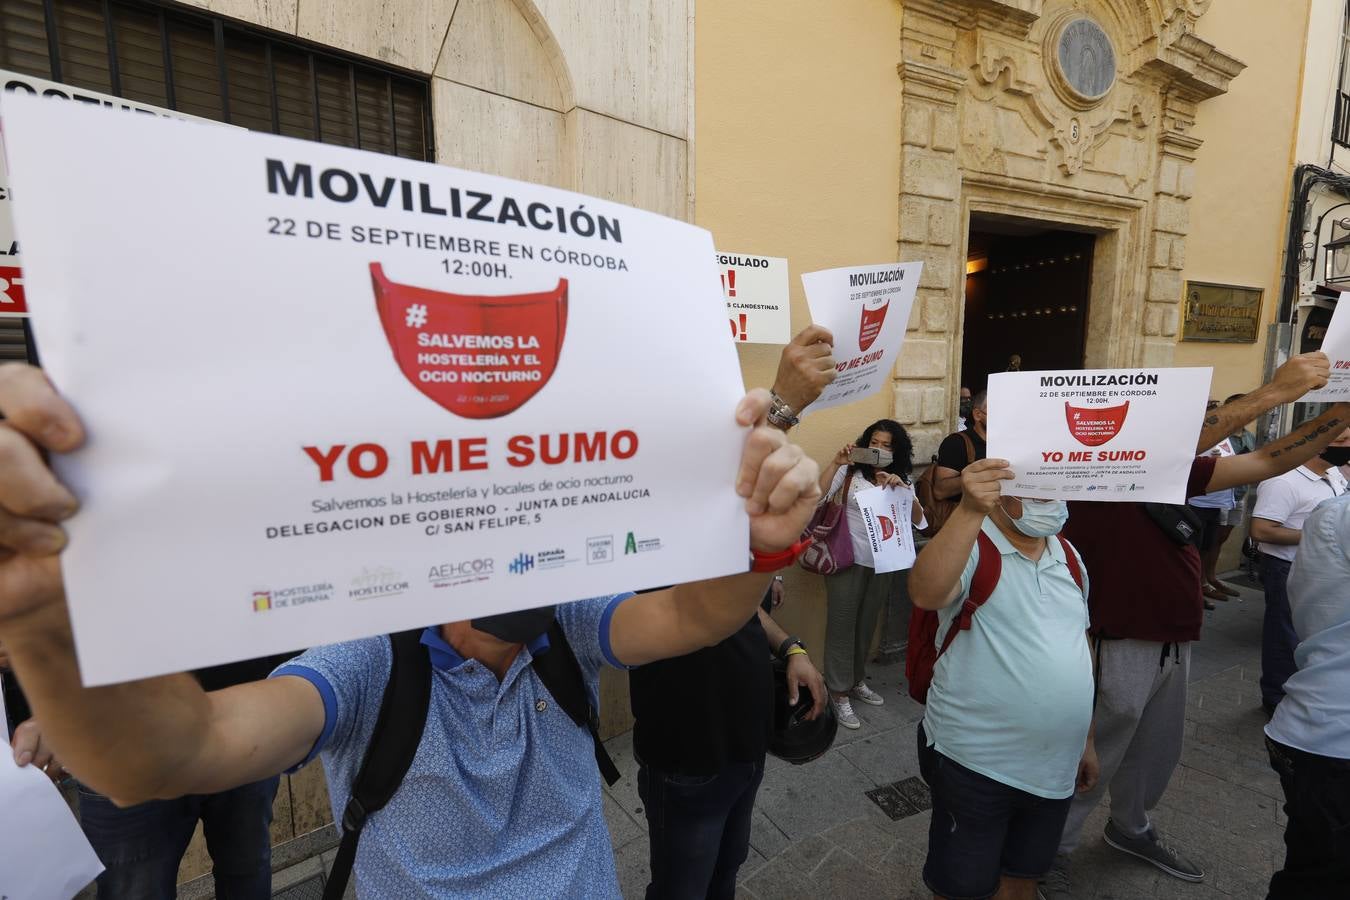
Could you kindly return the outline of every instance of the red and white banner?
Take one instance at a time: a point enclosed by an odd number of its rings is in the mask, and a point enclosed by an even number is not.
[[[874,563],[873,568],[878,574],[912,568],[916,557],[911,516],[914,499],[913,489],[905,487],[875,487],[858,493],[855,497],[862,515]]]
[[[83,677],[99,684],[526,607],[745,571],[749,523],[733,483],[745,434],[733,417],[743,389],[708,231],[644,211],[543,186],[344,148],[12,96],[2,107],[13,168],[25,187],[15,199],[35,328],[47,370],[90,427],[90,445],[56,465],[83,500],[64,565]],[[109,278],[138,259],[134,278]]]
[[[786,258],[768,257],[718,250],[716,256],[728,314],[732,339],[739,343],[755,343],[786,344],[791,340],[791,314],[788,287],[788,262]]]
[[[912,262],[825,270],[803,274],[802,279],[813,322],[829,329],[834,336],[833,355],[836,361],[837,378],[807,410],[814,411],[850,403],[875,393],[888,383],[904,339],[922,269],[922,263]]]
[[[1165,368],[1128,370],[1078,370],[999,373],[990,376],[988,387],[988,457],[1008,459],[1016,480],[1004,483],[1004,494],[1043,499],[1185,503],[1185,488],[1205,412],[1212,370],[1208,368]]]

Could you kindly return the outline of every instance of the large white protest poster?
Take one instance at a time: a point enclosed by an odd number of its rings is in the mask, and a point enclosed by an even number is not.
[[[990,376],[988,387],[988,457],[1007,459],[1016,480],[1004,483],[1004,494],[1043,499],[1185,503],[1185,488],[1205,412],[1212,370],[1208,368],[1158,368],[1127,370],[1083,370],[998,373]]]
[[[1334,309],[1320,348],[1328,356],[1331,370],[1329,380],[1325,387],[1309,392],[1301,398],[1301,402],[1332,402],[1350,400],[1350,301],[1350,292],[1342,292]]]
[[[923,263],[913,262],[825,270],[803,274],[802,279],[813,322],[829,329],[833,333],[837,378],[807,410],[814,411],[853,402],[874,393],[887,383],[904,339]]]
[[[3,135],[0,130],[0,317],[23,318],[28,315],[20,255],[20,246],[10,207],[13,192],[7,169]],[[0,89],[7,93],[22,93],[54,100],[97,105],[129,112],[200,121],[208,121],[194,116],[44,79],[0,69]]]
[[[791,341],[791,313],[788,289],[788,261],[784,258],[759,256],[741,253],[717,251],[717,261],[730,324],[731,336],[736,342],[786,344]]]
[[[742,385],[707,231],[650,213],[560,190],[349,149],[13,96],[2,107],[13,169],[25,189],[15,198],[39,343],[48,371],[88,423],[89,447],[57,464],[84,502],[63,561],[82,672],[91,685],[523,607],[745,571],[748,521],[733,484],[744,436],[733,420]]]
[[[876,487],[859,492],[856,496],[874,561],[874,569],[878,574],[912,568],[916,557],[911,516],[914,497],[912,489],[900,487]]]

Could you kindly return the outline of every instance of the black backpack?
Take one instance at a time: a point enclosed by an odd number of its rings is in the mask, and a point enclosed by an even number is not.
[[[323,900],[340,900],[347,887],[361,831],[369,816],[385,806],[396,793],[420,745],[429,705],[432,680],[431,666],[427,648],[420,643],[423,628],[390,635],[393,662],[376,723],[341,819],[342,837],[324,892]],[[553,698],[577,726],[588,728],[592,737],[597,765],[608,784],[613,785],[621,776],[598,736],[598,715],[590,703],[581,669],[560,625],[555,621],[547,632],[549,651],[532,659],[532,667]]]

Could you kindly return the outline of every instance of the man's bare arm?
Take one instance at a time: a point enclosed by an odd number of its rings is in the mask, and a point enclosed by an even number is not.
[[[629,598],[616,608],[610,626],[610,645],[617,659],[628,666],[679,656],[720,642],[752,618],[768,584],[769,575],[753,572],[686,584]],[[767,390],[752,391],[736,409],[737,423],[754,426],[747,438],[736,480],[736,492],[743,498],[750,521],[750,550],[766,554],[780,553],[796,542],[819,500],[818,467],[780,431],[764,424],[770,400]]]
[[[1255,540],[1265,543],[1280,545],[1298,545],[1301,540],[1301,530],[1289,528],[1271,520],[1257,517],[1253,517],[1251,523],[1250,536]]]
[[[47,740],[67,769],[85,783],[123,805],[190,794],[218,792],[276,774],[304,759],[323,730],[325,712],[319,692],[305,679],[286,677],[206,693],[190,675],[175,675],[89,689],[81,684],[65,607],[52,605],[6,623],[6,638],[18,676]]]
[[[789,636],[785,630],[767,613],[761,607],[757,612],[758,618],[765,632],[770,650],[776,651]]]
[[[983,523],[1001,497],[1001,482],[1014,478],[1005,460],[987,459],[970,464],[962,472],[962,500],[945,525],[919,554],[909,576],[908,585],[910,598],[914,606],[928,610],[942,609],[951,604],[959,594],[961,576],[977,540]]]
[[[1304,424],[1293,432],[1250,453],[1220,458],[1216,461],[1214,472],[1206,487],[1206,493],[1246,484],[1254,484],[1287,472],[1314,458],[1350,425],[1350,403],[1335,403],[1322,415]]]
[[[1272,381],[1249,393],[1208,413],[1199,437],[1196,454],[1204,453],[1270,410],[1284,403],[1294,402],[1308,392],[1325,386],[1329,377],[1329,360],[1323,352],[1294,355],[1278,369]]]

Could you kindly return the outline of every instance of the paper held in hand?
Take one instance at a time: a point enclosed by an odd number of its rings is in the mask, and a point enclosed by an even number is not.
[[[855,498],[861,512],[874,563],[873,570],[879,574],[907,569],[913,566],[916,556],[911,516],[914,494],[910,488],[876,487],[859,492]]]
[[[89,446],[56,465],[84,502],[63,561],[82,672],[88,685],[124,680],[525,607],[745,571],[749,522],[733,487],[744,436],[733,415],[743,388],[707,231],[644,211],[547,187],[343,148],[14,96],[2,108],[37,338],[46,369],[89,426]]]
[[[1341,292],[1320,348],[1330,359],[1330,377],[1326,387],[1307,393],[1301,398],[1301,402],[1332,402],[1350,400],[1350,301],[1350,292]]]
[[[730,251],[717,251],[717,261],[733,342],[787,344],[791,339],[791,313],[788,289],[788,259],[758,256]]]
[[[43,771],[31,765],[20,768],[15,763],[8,742],[0,742],[0,841],[0,898],[19,900],[69,900],[96,878],[104,868],[61,794]]]
[[[834,338],[833,355],[836,361],[837,377],[805,411],[815,411],[854,402],[872,394],[888,383],[903,341],[922,270],[922,263],[914,262],[831,269],[803,274],[802,279],[813,322],[830,330]]]
[[[1074,370],[991,374],[988,385],[988,457],[1007,459],[1016,480],[1003,483],[1004,494],[1041,499],[1184,503],[1186,485],[1205,413],[1212,370],[1208,368],[1161,368],[1126,370]]]

